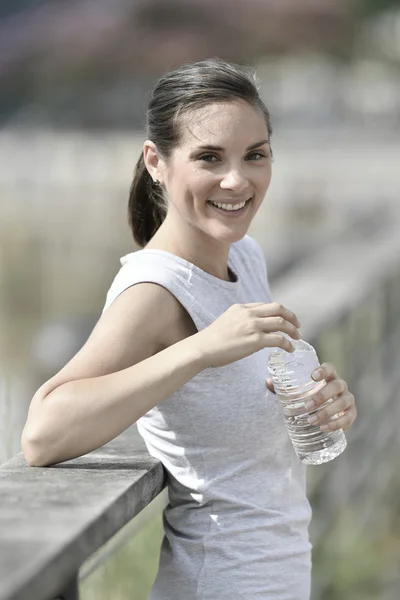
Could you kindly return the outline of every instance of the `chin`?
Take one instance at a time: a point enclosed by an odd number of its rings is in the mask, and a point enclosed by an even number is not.
[[[237,242],[243,238],[248,232],[249,227],[246,223],[246,226],[242,225],[241,227],[230,228],[226,227],[218,227],[212,228],[212,231],[209,231],[209,235],[214,239],[222,243],[231,244]]]

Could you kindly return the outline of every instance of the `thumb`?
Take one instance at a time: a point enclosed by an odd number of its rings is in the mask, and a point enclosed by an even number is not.
[[[266,384],[268,388],[271,392],[275,393],[275,389],[273,384],[272,379],[268,378],[266,380]]]

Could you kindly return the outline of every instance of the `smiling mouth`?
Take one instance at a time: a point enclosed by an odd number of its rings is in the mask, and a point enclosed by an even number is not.
[[[207,201],[207,204],[211,206],[218,211],[222,213],[229,214],[234,214],[244,212],[252,199],[253,198],[248,198],[250,199],[246,200],[243,206],[243,202],[239,203],[227,203],[229,202],[223,203],[221,202],[217,203],[221,206],[217,206],[217,204],[211,201]],[[240,209],[235,207],[240,206]]]

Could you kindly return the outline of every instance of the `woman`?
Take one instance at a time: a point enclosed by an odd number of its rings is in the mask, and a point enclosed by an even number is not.
[[[266,368],[269,349],[278,346],[292,352],[294,346],[279,331],[299,340],[299,320],[289,309],[271,301],[264,258],[258,243],[246,233],[267,192],[271,177],[271,118],[257,91],[253,72],[217,58],[183,66],[159,79],[150,98],[147,117],[147,136],[130,191],[129,218],[134,238],[142,249],[122,257],[122,265],[108,292],[102,316],[82,349],[59,373],[40,388],[32,400],[21,444],[30,465],[48,465],[85,454],[109,441],[135,422],[151,454],[163,461],[168,477],[169,503],[163,514],[165,534],[161,549],[159,570],[148,600],[308,600],[310,593],[311,546],[307,535],[311,512],[305,493],[305,468],[294,453],[272,385],[266,390]],[[334,401],[320,412],[320,426],[348,429],[356,417],[355,399],[331,364],[325,363],[319,377],[328,380],[316,399],[320,405],[333,396]],[[342,412],[337,420],[327,423],[328,418]]]

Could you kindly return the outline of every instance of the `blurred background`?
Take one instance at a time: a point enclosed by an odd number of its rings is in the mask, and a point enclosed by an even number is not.
[[[0,11],[0,465],[20,451],[20,437],[32,395],[41,384],[61,368],[84,343],[100,315],[109,286],[119,267],[119,257],[136,249],[126,222],[128,191],[134,168],[145,137],[143,127],[147,92],[160,75],[183,62],[217,56],[256,67],[261,83],[261,93],[273,116],[273,179],[264,203],[249,231],[262,245],[268,262],[271,286],[303,260],[360,232],[372,236],[400,216],[400,17],[400,0],[68,0],[1,0]],[[383,486],[375,486],[376,469],[365,472],[363,494],[372,499],[373,514],[380,514],[373,528],[367,522],[352,531],[358,501],[335,509],[332,537],[317,541],[318,522],[312,525],[315,538],[313,600],[394,600],[400,596],[399,482],[397,454],[385,452],[379,457],[377,470],[386,473]],[[82,599],[144,600],[156,571],[161,533],[161,519],[159,510],[134,537],[82,583]],[[323,519],[316,492],[311,498],[317,519]],[[392,322],[398,323],[400,309],[392,303]],[[374,353],[383,341],[375,340]],[[396,436],[396,421],[389,425]]]

